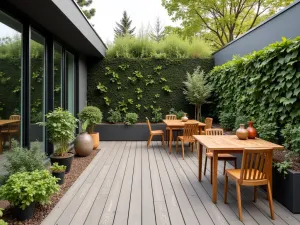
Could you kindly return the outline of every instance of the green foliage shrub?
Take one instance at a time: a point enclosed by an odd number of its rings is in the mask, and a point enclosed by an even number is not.
[[[276,142],[278,137],[277,132],[278,134],[278,127],[276,123],[272,122],[264,121],[266,122],[262,122],[255,125],[255,127],[257,131],[259,138],[269,141],[274,142]]]
[[[282,133],[284,140],[284,146],[289,150],[294,152],[299,155],[300,155],[300,126],[298,123],[297,125],[287,124],[283,130],[282,129]]]
[[[138,114],[134,113],[126,113],[125,117],[124,122],[126,125],[131,125],[135,124],[138,120],[139,116],[138,118]]]
[[[68,111],[61,109],[63,108],[58,108],[54,110],[54,111],[47,114],[46,115],[47,122],[39,123],[38,124],[46,126],[48,130],[49,135],[49,139],[55,146],[55,150],[54,154],[58,156],[62,156],[66,154],[68,151],[69,143],[73,140],[74,140],[75,129],[77,126],[77,122],[78,120]]]
[[[59,185],[56,184],[57,178],[54,177],[46,170],[37,171],[30,172],[19,172],[14,174],[10,176],[6,183],[0,187],[0,200],[8,200],[12,205],[20,208],[24,210],[29,205],[34,202],[42,204],[46,204],[50,203],[50,198],[53,194],[58,193],[59,189]]]
[[[189,57],[194,58],[201,58],[210,57],[212,53],[212,49],[211,48],[205,41],[198,38],[193,38],[191,44],[189,45],[188,52]]]
[[[300,36],[292,40],[288,40],[284,38],[281,42],[277,42],[270,45],[259,51],[241,57],[236,57],[232,60],[220,66],[214,68],[208,77],[210,82],[214,85],[214,91],[217,97],[218,111],[232,111],[237,112],[237,115],[246,115],[252,118],[259,118],[264,115],[268,120],[277,124],[280,130],[288,123],[296,124],[300,122],[300,112],[299,108],[300,104],[300,73],[297,69],[300,62],[299,54],[300,50]]]
[[[170,114],[176,115],[177,119],[181,119],[184,115],[184,111],[180,110],[178,111],[173,108],[172,107],[169,111],[169,115]]]
[[[108,113],[110,116],[107,118],[108,122],[115,123],[117,123],[122,122],[122,116],[120,111],[116,109],[115,110],[111,109],[110,109]]]
[[[0,225],[8,225],[8,223],[7,223],[2,219],[0,219]],[[3,215],[3,210],[5,209],[1,208],[0,209],[0,217],[4,216]]]
[[[221,112],[219,118],[221,127],[226,130],[233,130],[235,126],[236,117],[235,113],[229,112]]]
[[[249,117],[247,116],[241,115],[237,115],[235,119],[235,123],[234,128],[236,131],[240,126],[240,124],[244,124],[246,129],[248,126]]]
[[[162,121],[162,117],[163,117],[161,110],[161,108],[159,107],[157,108],[152,108],[152,115],[151,122],[157,123]]]
[[[98,108],[94,106],[87,106],[82,109],[82,110],[78,115],[79,119],[81,122],[85,122],[87,120],[89,121],[88,132],[89,133],[93,133],[94,131],[94,126],[97,124],[102,122],[102,113],[99,108]]]
[[[4,177],[5,181],[9,176],[18,172],[31,172],[37,170],[44,170],[45,168],[45,161],[47,157],[41,148],[41,143],[37,142],[35,142],[31,144],[31,148],[28,149],[20,147],[19,143],[17,141],[13,140],[12,141],[12,148],[10,153],[6,155],[7,160],[4,164],[4,167],[8,174]]]

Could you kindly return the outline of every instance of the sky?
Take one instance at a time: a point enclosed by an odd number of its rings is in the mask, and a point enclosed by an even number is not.
[[[102,39],[106,44],[113,42],[114,38],[114,30],[116,23],[120,21],[122,17],[123,11],[126,10],[132,21],[132,25],[136,27],[136,34],[142,26],[146,28],[149,24],[153,26],[155,22],[157,17],[159,17],[163,25],[167,26],[172,25],[174,26],[179,25],[179,22],[174,23],[168,15],[167,11],[161,4],[161,0],[93,0],[93,6],[96,10],[95,16],[91,19],[91,23],[94,24],[95,29]]]

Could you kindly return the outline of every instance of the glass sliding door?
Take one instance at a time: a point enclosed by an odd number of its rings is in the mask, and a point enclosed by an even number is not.
[[[75,114],[75,110],[74,103],[75,99],[74,97],[75,89],[74,91],[75,83],[75,64],[74,55],[68,52],[66,52],[66,104],[68,111],[70,111],[74,116]]]
[[[35,124],[39,122],[44,122],[45,109],[45,99],[44,95],[45,91],[45,82],[44,78],[45,70],[45,40],[43,36],[33,30],[31,33],[30,50],[31,67],[30,70],[31,77],[30,84],[31,82],[30,103],[30,129],[29,133],[31,143],[36,141],[41,143],[43,150],[44,136],[44,127]]]
[[[54,44],[54,108],[61,107],[62,107],[62,48],[59,44],[55,43]]]
[[[21,108],[22,78],[22,31],[23,27],[20,23],[1,11],[0,12],[0,153],[10,148],[12,139],[15,139],[22,143],[21,126],[22,126],[21,119]]]

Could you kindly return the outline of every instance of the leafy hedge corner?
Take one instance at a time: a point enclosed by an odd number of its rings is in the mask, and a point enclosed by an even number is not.
[[[234,57],[234,59],[220,66],[217,66],[212,70],[208,79],[214,86],[215,95],[217,99],[218,110],[220,113],[220,119],[224,122],[225,115],[234,114],[238,117],[244,115],[255,120],[259,120],[259,118],[263,118],[268,122],[264,126],[270,125],[268,129],[275,129],[277,138],[280,134],[275,127],[281,130],[287,123],[296,124],[300,121],[300,74],[299,70],[300,60],[300,37],[290,40],[283,38],[281,42],[277,42],[270,45],[259,51],[240,57]],[[259,133],[265,130],[263,126],[259,125]],[[269,133],[267,135],[272,140],[274,135]],[[229,126],[233,123],[227,119]]]

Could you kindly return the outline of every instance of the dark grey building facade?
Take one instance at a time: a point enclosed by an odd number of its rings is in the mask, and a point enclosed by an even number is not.
[[[273,16],[254,28],[250,30],[240,37],[231,42],[224,47],[218,51],[214,53],[215,65],[221,65],[230,60],[231,60],[234,55],[242,56],[251,52],[259,50],[272,43],[282,40],[282,37],[290,38],[294,38],[300,35],[299,18],[300,20],[300,1],[296,0],[293,4],[282,10]]]
[[[0,120],[7,120],[14,117],[20,120],[18,139],[23,146],[29,146],[31,142],[36,141],[40,142],[48,153],[52,153],[52,147],[47,141],[47,133],[44,127],[38,127],[35,123],[44,121],[44,115],[55,108],[60,107],[68,110],[75,115],[87,104],[87,63],[96,59],[101,59],[105,56],[106,46],[90,24],[77,4],[72,0],[0,0]]]

